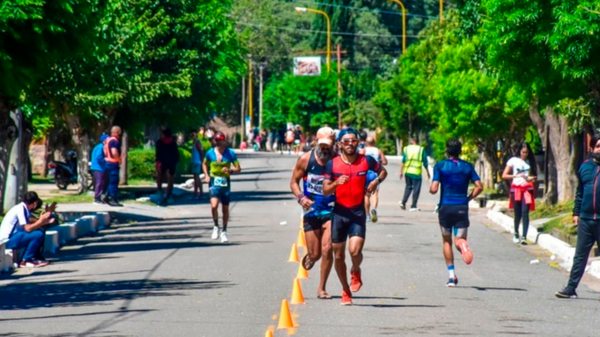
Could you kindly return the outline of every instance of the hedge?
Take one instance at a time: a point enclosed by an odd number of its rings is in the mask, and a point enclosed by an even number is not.
[[[152,180],[156,180],[155,159],[155,149],[136,148],[128,151],[128,177],[131,179]],[[183,147],[179,147],[179,152],[180,156],[176,171],[176,180],[180,180],[182,175],[190,174],[191,168],[191,154],[189,150]]]

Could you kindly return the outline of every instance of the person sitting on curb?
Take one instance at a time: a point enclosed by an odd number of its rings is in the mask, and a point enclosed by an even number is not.
[[[600,246],[600,212],[596,206],[596,200],[600,198],[600,187],[597,183],[600,170],[600,134],[595,134],[591,139],[589,144],[592,154],[592,159],[586,160],[581,166],[577,174],[578,183],[573,211],[573,221],[577,229],[577,244],[569,279],[568,284],[564,289],[555,293],[555,296],[559,298],[577,298],[576,289],[583,276],[591,250],[596,242]]]
[[[23,259],[18,266],[23,267],[31,267],[36,268],[48,265],[48,261],[35,259],[44,241],[44,234],[42,227],[54,222],[56,220],[52,217],[53,209],[48,208],[48,211],[43,212],[36,221],[32,221],[32,213],[38,206],[41,202],[36,192],[26,192],[22,199],[22,202],[10,209],[3,220],[0,226],[0,240],[9,239],[5,246],[8,249],[21,249],[25,248],[25,253]]]

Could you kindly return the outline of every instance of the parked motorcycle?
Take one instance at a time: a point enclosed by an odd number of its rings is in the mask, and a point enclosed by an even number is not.
[[[68,151],[66,154],[66,162],[57,161],[53,161],[49,163],[48,167],[50,168],[50,176],[53,177],[56,185],[59,189],[64,190],[71,184],[79,184],[78,178],[77,157],[76,151]],[[91,169],[88,173],[88,178],[89,184],[86,188],[90,189],[94,187],[92,176]]]

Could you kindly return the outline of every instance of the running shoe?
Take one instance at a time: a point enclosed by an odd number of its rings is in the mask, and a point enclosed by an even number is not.
[[[406,210],[406,205],[404,203],[400,202],[400,207],[402,210]]]
[[[567,286],[562,290],[555,293],[555,296],[558,298],[574,299],[578,298],[578,296],[574,289],[571,287]]]
[[[366,216],[366,221],[367,223],[371,222],[371,216],[369,215]]]
[[[229,242],[228,234],[227,231],[222,231],[220,235],[220,238],[222,243],[226,243]]]
[[[211,237],[211,239],[216,240],[219,238],[220,234],[220,230],[218,226],[214,226],[213,229]]]
[[[370,217],[372,222],[375,223],[378,221],[377,213],[376,209],[372,209],[371,211],[371,215]]]
[[[518,235],[517,235],[515,236],[514,236],[512,240],[514,242],[512,243],[518,244],[520,240],[519,239]]]
[[[108,205],[109,205],[113,207],[123,207],[123,205],[121,204],[116,200],[113,199],[108,201]]]
[[[528,245],[526,237],[523,236],[521,239],[520,244],[523,245]]]
[[[446,285],[448,287],[456,287],[458,283],[458,280],[455,276],[454,278],[450,278]]]
[[[350,290],[353,292],[358,292],[361,288],[363,283],[362,282],[361,275],[361,271],[360,270],[358,271],[353,273],[352,271],[351,274],[351,279]]]
[[[410,208],[409,212],[420,212],[420,209],[415,207],[411,207],[413,208]]]
[[[48,261],[42,260],[35,260],[31,261],[21,261],[19,265],[19,267],[23,267],[36,268],[47,266],[49,263]]]
[[[99,199],[95,199],[93,203],[95,205],[103,205],[104,203],[103,201]]]
[[[467,241],[463,239],[460,239],[458,243],[459,248],[461,252],[463,261],[468,265],[472,263],[473,259],[473,254],[468,245]]]
[[[347,291],[343,290],[342,292],[341,301],[341,305],[345,305],[344,306],[353,304],[352,299],[352,295],[350,291]]]

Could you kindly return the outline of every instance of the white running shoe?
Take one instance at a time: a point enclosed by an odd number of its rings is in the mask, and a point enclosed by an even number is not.
[[[366,216],[366,221],[367,223],[371,222],[371,216],[369,215]]]
[[[224,232],[221,232],[220,236],[221,240],[222,243],[226,243],[229,242],[228,233],[226,231],[222,231]]]
[[[513,243],[517,244],[521,241],[520,240],[518,236],[513,236]]]
[[[214,226],[213,229],[211,237],[211,239],[216,240],[219,238],[220,232],[220,228],[216,226]]]
[[[420,209],[418,208],[410,208],[409,212],[420,212]]]

